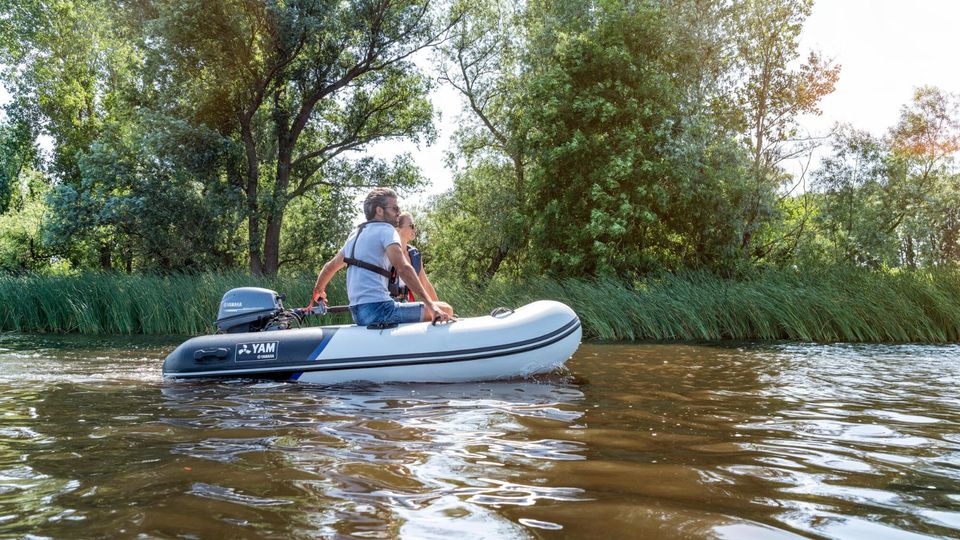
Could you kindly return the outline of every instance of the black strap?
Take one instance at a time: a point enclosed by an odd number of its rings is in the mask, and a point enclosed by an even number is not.
[[[373,330],[381,330],[393,328],[398,327],[398,323],[394,322],[378,322],[369,325],[365,328]]]
[[[344,257],[344,262],[348,265],[356,266],[379,274],[385,277],[389,280],[393,278],[393,272],[365,261],[359,260],[354,257],[357,242],[362,231],[369,223],[386,223],[384,222],[368,221],[360,225],[351,248],[351,252],[349,257]]]

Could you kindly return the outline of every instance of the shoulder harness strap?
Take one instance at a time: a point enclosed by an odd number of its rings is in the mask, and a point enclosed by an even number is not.
[[[365,226],[373,222],[368,221],[360,225],[354,240],[349,257],[344,256],[344,262],[348,265],[353,265],[379,274],[391,280],[394,274],[390,271],[376,265],[354,258],[357,241]]]

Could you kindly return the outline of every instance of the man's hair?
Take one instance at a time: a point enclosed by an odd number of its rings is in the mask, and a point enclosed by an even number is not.
[[[366,196],[363,204],[363,208],[365,216],[368,221],[374,219],[376,215],[376,207],[383,207],[387,204],[387,200],[391,198],[396,199],[397,195],[395,191],[389,188],[380,187],[373,190]]]

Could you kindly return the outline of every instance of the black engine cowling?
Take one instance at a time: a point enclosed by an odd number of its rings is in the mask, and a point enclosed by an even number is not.
[[[282,303],[284,296],[268,289],[256,287],[242,287],[229,290],[222,298],[215,323],[218,333],[230,333],[251,332],[270,330],[273,322],[285,312]]]

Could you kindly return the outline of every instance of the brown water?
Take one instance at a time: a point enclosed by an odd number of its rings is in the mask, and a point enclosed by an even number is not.
[[[907,538],[960,536],[960,347],[757,344],[742,346],[642,345],[584,345],[568,364],[570,372],[532,381],[444,385],[318,386],[282,383],[223,382],[179,383],[161,381],[160,364],[174,341],[0,335],[0,536],[83,537],[466,538]]]

